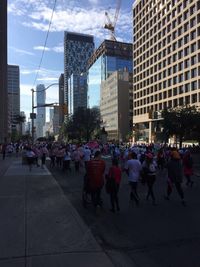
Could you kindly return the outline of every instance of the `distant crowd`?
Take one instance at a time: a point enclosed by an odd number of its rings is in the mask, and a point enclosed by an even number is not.
[[[178,149],[170,146],[163,146],[158,144],[142,145],[132,144],[123,144],[117,145],[113,143],[101,144],[95,141],[93,141],[83,144],[66,144],[59,142],[37,142],[33,145],[26,143],[5,144],[1,145],[0,149],[3,159],[14,154],[18,157],[19,151],[22,156],[22,164],[27,164],[31,172],[33,166],[44,168],[47,158],[50,160],[49,167],[53,169],[56,168],[61,170],[65,173],[71,172],[72,168],[78,173],[81,167],[85,169],[83,195],[83,204],[87,207],[88,199],[90,198],[95,210],[103,205],[101,194],[102,189],[105,185],[106,191],[110,196],[111,211],[115,212],[120,210],[119,198],[119,194],[122,172],[126,172],[130,188],[130,199],[135,205],[139,206],[140,202],[140,197],[138,193],[138,183],[140,182],[147,187],[146,200],[151,199],[153,205],[157,205],[156,197],[154,191],[154,186],[158,172],[167,169],[167,185],[165,199],[169,200],[174,186],[175,187],[184,207],[186,204],[182,184],[185,178],[186,186],[193,186],[194,181],[192,180],[193,172],[193,159],[190,151],[195,147],[186,147]],[[107,158],[112,158],[112,164],[106,172],[106,164],[108,164]]]

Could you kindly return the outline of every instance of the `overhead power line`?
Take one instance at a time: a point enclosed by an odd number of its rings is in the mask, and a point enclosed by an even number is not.
[[[54,3],[54,5],[52,11],[51,17],[49,23],[48,30],[46,36],[44,45],[40,61],[38,67],[34,81],[32,88],[33,87],[34,87],[38,77],[39,71],[40,71],[43,59],[45,50],[46,48],[48,38],[51,26],[53,18],[53,16],[56,6],[57,0],[55,0]]]

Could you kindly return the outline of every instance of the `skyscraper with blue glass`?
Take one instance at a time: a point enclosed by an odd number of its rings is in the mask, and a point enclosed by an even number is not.
[[[87,101],[85,101],[85,97],[87,100],[87,83],[84,83],[85,87],[81,86],[83,79],[87,70],[87,64],[88,60],[91,56],[94,50],[94,41],[93,36],[89,35],[70,32],[65,32],[64,43],[64,101],[68,108],[68,113],[69,109],[74,112],[74,107],[83,106],[87,107]],[[69,91],[68,87],[69,83],[72,85]],[[69,108],[69,104],[71,105]]]
[[[121,71],[126,70],[131,73],[133,72],[133,57],[132,44],[128,43],[120,42],[109,40],[105,40],[98,48],[89,59],[88,64],[88,106],[91,107],[100,105],[100,94],[101,82],[106,80],[112,73],[116,71],[121,70]]]

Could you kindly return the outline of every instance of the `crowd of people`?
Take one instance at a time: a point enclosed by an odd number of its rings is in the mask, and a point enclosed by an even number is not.
[[[85,168],[84,183],[84,196],[91,196],[91,200],[95,208],[102,205],[101,191],[104,186],[106,187],[106,192],[110,195],[111,211],[115,212],[120,210],[119,195],[120,184],[122,177],[122,173],[125,172],[130,186],[130,199],[135,205],[139,206],[140,202],[140,197],[138,193],[138,183],[140,182],[147,186],[146,200],[151,199],[153,205],[157,205],[156,197],[154,191],[154,187],[158,172],[167,169],[167,185],[165,199],[169,200],[174,186],[180,198],[182,205],[186,205],[184,194],[182,187],[184,177],[185,175],[186,185],[192,187],[194,181],[192,180],[193,170],[193,160],[189,148],[178,149],[174,147],[157,145],[116,145],[113,143],[103,145],[95,143],[90,145],[86,144],[67,144],[56,142],[39,142],[33,145],[26,143],[2,146],[1,150],[4,160],[6,152],[9,154],[15,151],[17,155],[22,150],[23,163],[28,163],[30,172],[34,163],[38,167],[44,168],[47,157],[50,159],[49,167],[61,169],[64,173],[71,172],[73,163],[75,172],[79,172],[80,168]],[[109,161],[102,160],[102,155],[112,157],[112,163],[110,167],[106,169],[106,165],[110,164]]]

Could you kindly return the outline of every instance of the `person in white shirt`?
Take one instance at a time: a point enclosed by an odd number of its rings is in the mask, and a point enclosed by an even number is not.
[[[128,179],[131,189],[130,196],[130,200],[131,200],[135,201],[136,205],[139,205],[139,197],[137,191],[138,180],[139,180],[142,167],[140,162],[137,158],[137,154],[133,152],[132,151],[129,155],[129,158],[126,164],[125,169],[128,175]]]

